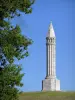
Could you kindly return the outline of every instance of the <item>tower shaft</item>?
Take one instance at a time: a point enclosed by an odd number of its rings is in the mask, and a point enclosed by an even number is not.
[[[60,89],[60,79],[59,81],[56,77],[56,39],[54,31],[52,24],[52,22],[49,27],[48,34],[46,38],[46,76],[45,80],[42,81],[42,90],[45,91],[59,91]]]
[[[46,65],[47,63],[46,67],[47,65],[46,69],[47,67],[46,72],[46,76],[47,78],[52,77],[56,77],[56,48],[55,50],[56,44],[55,37],[50,37],[52,38],[47,37],[46,40],[46,58],[47,56]]]

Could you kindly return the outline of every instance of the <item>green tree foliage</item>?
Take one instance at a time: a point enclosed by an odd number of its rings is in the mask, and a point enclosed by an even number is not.
[[[31,41],[33,40],[29,39],[21,34],[21,30],[20,30],[19,26],[17,26],[11,30],[1,30],[0,33],[0,62],[3,67],[7,62],[9,63],[13,63],[15,58],[17,58],[19,61],[21,58],[25,58],[23,57],[28,56],[28,48],[27,50],[28,46],[29,45],[33,42]]]
[[[28,56],[28,51],[27,49],[28,45],[32,44],[32,40],[28,38],[27,37],[22,35],[21,32],[20,28],[17,24],[16,27],[12,26],[10,22],[10,20],[16,16],[20,16],[20,12],[22,12],[26,14],[28,14],[32,12],[32,8],[31,6],[34,2],[34,0],[0,0],[0,64],[4,66],[8,61],[8,63],[12,63],[14,62],[14,58],[17,58],[19,60],[22,58],[24,58],[24,56]],[[6,20],[7,19],[9,20]]]
[[[21,30],[19,26],[18,25],[14,26],[13,27],[11,22],[10,24],[12,18],[15,18],[15,16],[19,17],[20,16],[20,12],[27,14],[33,13],[32,12],[32,5],[34,4],[34,0],[0,0],[0,100],[16,100],[18,99],[17,96],[19,92],[19,91],[16,86],[22,86],[21,81],[21,80],[23,76],[23,74],[20,74],[21,68],[20,66],[14,65],[14,61],[15,59],[19,60],[23,58],[28,56],[29,55],[28,50],[28,46],[32,44],[32,40],[27,37],[22,35],[21,32]]]
[[[1,72],[0,70],[0,100],[18,100],[18,93],[21,91],[18,90],[16,86],[22,86],[23,84],[22,85],[21,80],[24,74],[21,74],[20,72],[22,68],[20,66],[16,65],[12,64],[14,65],[9,65],[11,64],[7,65],[6,66]]]

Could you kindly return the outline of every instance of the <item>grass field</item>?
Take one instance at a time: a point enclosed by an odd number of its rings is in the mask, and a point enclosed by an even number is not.
[[[29,93],[24,93],[20,94],[20,95],[19,99],[22,100],[75,100],[75,92],[27,92]]]

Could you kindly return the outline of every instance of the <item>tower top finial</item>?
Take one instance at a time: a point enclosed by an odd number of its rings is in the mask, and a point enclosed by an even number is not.
[[[49,27],[48,33],[47,37],[55,37],[55,33],[53,27],[52,22],[51,20]]]

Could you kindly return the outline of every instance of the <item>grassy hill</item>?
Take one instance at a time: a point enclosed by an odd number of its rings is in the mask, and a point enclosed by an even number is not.
[[[75,100],[75,92],[27,92],[29,93],[24,93],[20,94],[20,95],[19,99],[22,100]]]

